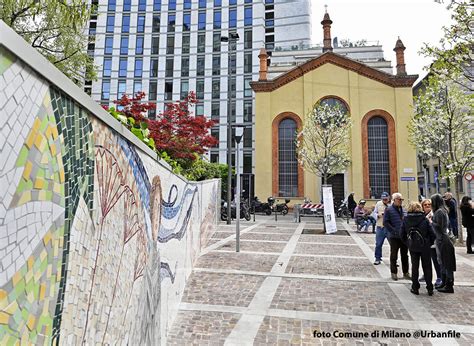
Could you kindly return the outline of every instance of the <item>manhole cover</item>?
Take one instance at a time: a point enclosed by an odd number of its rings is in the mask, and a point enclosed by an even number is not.
[[[325,231],[322,229],[303,229],[302,234],[321,235],[326,235]],[[337,230],[337,232],[335,233],[329,234],[332,235],[338,235],[349,236],[349,233],[345,230]]]

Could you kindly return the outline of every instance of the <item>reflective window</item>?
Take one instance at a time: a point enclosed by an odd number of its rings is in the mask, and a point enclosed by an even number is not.
[[[173,54],[174,52],[175,41],[175,37],[173,36],[168,36],[167,39],[167,44],[166,53],[169,54]]]
[[[126,95],[126,81],[124,80],[119,80],[118,83],[117,94],[117,98],[120,99],[125,93]]]
[[[245,26],[252,25],[252,7],[245,7],[244,12],[244,24]]]
[[[174,68],[174,58],[167,58],[166,61],[166,65],[165,76],[167,77],[171,77],[173,76]]]
[[[244,33],[244,49],[251,49],[252,47],[252,41],[253,39],[252,30],[246,30]]]
[[[112,60],[111,58],[104,58],[103,65],[103,77],[109,77],[111,76],[111,72]]]
[[[191,23],[191,14],[189,13],[185,13],[183,16],[183,31],[190,31]]]
[[[143,68],[143,59],[141,58],[136,58],[135,61],[134,77],[140,77],[142,76]]]
[[[157,98],[157,82],[155,81],[150,81],[149,88],[149,100],[156,100]]]
[[[102,90],[101,99],[104,100],[109,100],[110,98],[110,81],[108,80],[104,80],[102,83]]]
[[[220,10],[218,11],[214,11],[214,20],[213,25],[214,29],[220,29],[221,27],[221,20],[222,14]]]
[[[137,81],[134,81],[134,89],[133,93],[135,94],[141,91],[143,91],[142,84],[143,83],[139,80],[135,80]]]
[[[153,5],[153,10],[156,11],[161,11],[161,0],[154,0]]]
[[[187,34],[182,36],[182,54],[189,54],[190,52],[190,38],[189,34]]]
[[[221,59],[220,55],[214,55],[213,57],[212,70],[212,74],[215,75],[220,75],[221,73]]]
[[[114,31],[114,25],[115,17],[112,15],[108,15],[107,17],[106,28],[106,32],[111,33],[115,32]]]
[[[298,196],[298,166],[295,141],[297,128],[296,123],[293,119],[285,119],[280,122],[278,129],[278,186],[278,195],[287,197]]]
[[[174,10],[172,11],[176,10],[176,0],[169,0],[168,6],[169,10]]]
[[[123,0],[123,11],[130,11],[131,9],[131,0]]]
[[[116,0],[109,0],[108,3],[108,11],[115,11],[116,9]]]
[[[182,99],[186,98],[189,92],[189,81],[186,80],[182,80],[181,83],[181,87],[180,98]]]
[[[105,40],[105,45],[104,54],[112,54],[113,50],[113,36],[107,36]]]
[[[150,76],[153,77],[157,77],[158,71],[158,59],[151,59],[150,64]]]
[[[206,13],[204,12],[199,12],[198,17],[198,30],[205,30],[206,26]]]
[[[379,200],[382,192],[386,192],[391,193],[390,188],[390,169],[389,154],[388,131],[388,126],[386,120],[381,117],[375,116],[370,119],[367,124],[368,144],[369,183],[370,185],[370,196]]]
[[[142,36],[137,36],[136,42],[136,46],[135,53],[138,54],[143,54],[144,37]]]
[[[252,53],[248,53],[244,54],[244,73],[251,73],[252,71]]]
[[[206,8],[206,0],[198,0],[198,4],[199,8]]]
[[[159,54],[159,37],[157,36],[153,37],[152,38],[152,43],[151,50],[151,54]]]
[[[220,32],[217,32],[213,34],[213,52],[220,52],[221,48],[221,36]]]
[[[191,0],[184,0],[184,9],[191,9]]]
[[[214,0],[214,7],[222,6],[222,1],[220,0]]]
[[[202,104],[197,104],[195,110],[196,108],[195,115],[196,116],[202,116],[200,117],[204,116],[204,105]]]
[[[211,105],[211,120],[219,122],[220,114],[220,103],[218,102],[213,102]]]
[[[235,28],[237,25],[237,10],[235,9],[230,9],[229,12],[229,28]]]
[[[197,76],[204,76],[205,68],[205,56],[198,56],[197,59],[197,63],[196,72]]]
[[[119,77],[127,77],[127,67],[128,63],[127,62],[127,58],[120,58],[119,63]]]
[[[130,15],[124,15],[122,18],[122,32],[124,33],[128,33],[130,30]]]
[[[168,17],[168,32],[174,32],[175,30],[176,19],[176,15],[169,14]]]
[[[146,9],[146,0],[139,0],[138,5],[138,10],[141,11],[145,11]]]
[[[245,100],[244,103],[244,122],[252,122],[252,100]]]
[[[137,32],[142,33],[144,32],[145,22],[145,17],[144,15],[140,15],[139,17],[138,15],[137,26]]]
[[[203,100],[204,98],[204,80],[202,79],[200,79],[196,81],[196,98],[199,100]]]
[[[165,82],[165,100],[172,100],[173,88],[173,82],[170,80],[166,81]]]
[[[160,15],[154,15],[152,21],[152,32],[159,32],[160,30]]]
[[[218,78],[213,78],[212,81],[212,98],[215,99],[219,99],[220,97],[220,79]]]
[[[181,64],[181,76],[187,77],[188,75],[189,77],[189,57],[182,57]]]
[[[129,41],[129,37],[127,36],[122,36],[121,39],[120,50],[120,54],[128,54]]]
[[[202,34],[199,34],[198,37],[197,52],[200,53],[204,53],[205,51],[205,42],[206,36],[203,32]]]

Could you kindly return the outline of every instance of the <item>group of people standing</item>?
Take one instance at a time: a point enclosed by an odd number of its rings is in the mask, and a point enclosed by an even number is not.
[[[406,211],[402,206],[404,197],[399,193],[395,193],[391,196],[384,191],[369,216],[367,209],[363,215],[365,200],[361,200],[354,211],[358,232],[364,227],[366,232],[371,224],[375,229],[375,257],[374,266],[382,263],[382,247],[386,237],[390,245],[390,264],[391,278],[395,281],[399,279],[398,274],[398,257],[400,256],[403,278],[412,281],[411,292],[418,296],[420,287],[420,281],[425,280],[428,295],[432,296],[435,289],[443,293],[454,293],[454,273],[456,269],[456,259],[453,239],[458,238],[457,211],[457,205],[451,193],[446,193],[444,197],[439,194],[435,194],[429,199],[425,199],[420,202],[410,202]],[[474,205],[470,197],[464,196],[459,207],[462,215],[462,224],[467,230],[466,248],[468,254],[472,254],[472,243],[474,239]],[[433,286],[432,262],[436,273],[436,280]],[[419,278],[419,271],[420,261],[423,271],[423,277]],[[411,276],[409,272],[409,265],[408,252],[410,252],[411,264]],[[366,224],[359,221],[367,220]]]

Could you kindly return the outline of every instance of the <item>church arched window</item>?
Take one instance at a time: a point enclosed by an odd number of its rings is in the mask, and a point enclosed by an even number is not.
[[[386,192],[391,193],[390,188],[390,160],[389,151],[388,128],[387,122],[383,117],[377,116],[373,116],[368,120],[367,125],[368,157],[369,189],[370,197],[378,199],[382,192]]]
[[[322,104],[326,104],[333,107],[339,107],[343,110],[344,110],[346,114],[349,112],[348,108],[345,102],[344,103],[341,99],[333,97],[326,97],[320,100],[321,105]]]
[[[289,118],[285,118],[278,124],[278,196],[298,196],[298,163],[296,153],[296,147],[295,140],[296,138],[297,124],[295,120]]]

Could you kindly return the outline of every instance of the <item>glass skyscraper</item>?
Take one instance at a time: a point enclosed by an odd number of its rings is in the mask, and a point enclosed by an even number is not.
[[[250,125],[254,124],[254,96],[249,83],[258,79],[259,64],[258,53],[264,46],[270,54],[275,48],[310,44],[311,21],[310,16],[310,0],[131,0],[91,0],[92,5],[97,6],[97,13],[91,17],[89,30],[90,40],[88,49],[99,69],[98,81],[86,82],[85,90],[98,102],[108,105],[125,93],[131,94],[143,90],[148,100],[157,103],[156,111],[149,112],[151,119],[164,110],[166,103],[179,100],[190,91],[195,91],[200,102],[195,109],[195,116],[206,116],[216,121],[212,134],[219,139],[219,145],[209,151],[209,159],[214,162],[226,163],[227,118],[228,98],[232,98],[231,117],[233,122]],[[249,126],[244,132],[241,172],[252,173],[254,133],[253,126]],[[229,36],[229,33],[238,33],[240,38],[235,46],[221,40],[221,36]],[[232,58],[229,65],[229,48]],[[228,81],[230,81],[230,96],[228,90]]]

